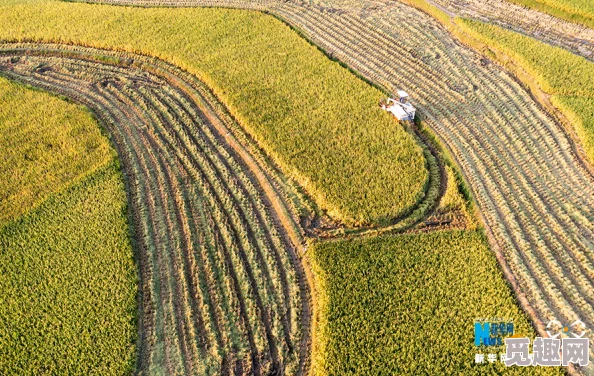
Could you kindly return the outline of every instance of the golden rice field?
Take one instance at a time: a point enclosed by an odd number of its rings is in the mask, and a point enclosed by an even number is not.
[[[103,5],[49,0],[10,0],[0,5],[0,111],[0,142],[5,158],[0,164],[0,176],[7,181],[0,190],[0,246],[5,248],[1,283],[7,288],[12,305],[0,306],[0,341],[0,373],[267,375],[520,374],[525,370],[498,364],[474,364],[473,323],[476,317],[512,317],[523,336],[543,335],[546,322],[582,320],[588,328],[594,325],[594,192],[591,75],[589,28],[554,19],[555,32],[541,36],[548,15],[499,1],[470,0],[465,8],[450,0],[393,2],[238,0],[105,0]],[[394,89],[406,89],[418,111],[417,122],[400,124],[377,107],[378,100]],[[542,0],[548,7],[587,18],[587,3]],[[55,304],[71,305],[64,317],[35,315],[56,310]],[[561,374],[565,369],[531,367],[530,374]],[[541,41],[500,28],[496,23],[538,37]],[[590,374],[593,367],[568,370]],[[71,347],[79,357],[65,359]],[[88,340],[98,343],[94,353]],[[520,84],[534,78],[535,85]]]
[[[114,375],[129,374],[134,370],[137,333],[136,322],[137,275],[128,230],[127,205],[122,178],[115,153],[88,110],[59,98],[0,78],[0,152],[2,156],[0,194],[1,219],[0,226],[0,356],[0,373],[5,375],[44,374],[95,374]]]

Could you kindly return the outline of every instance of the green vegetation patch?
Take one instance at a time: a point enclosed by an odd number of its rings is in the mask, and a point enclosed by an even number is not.
[[[128,232],[124,186],[116,163],[112,162],[68,189],[52,196],[38,207],[21,217],[5,225],[0,231],[0,334],[0,374],[7,375],[43,374],[118,375],[131,373],[134,365],[136,326],[136,272]]]
[[[24,213],[33,206],[47,198],[49,194],[64,188],[77,178],[106,164],[111,158],[109,151],[109,142],[102,134],[90,112],[75,104],[65,102],[59,98],[44,92],[29,89],[0,77],[0,226]]]
[[[415,375],[554,374],[564,374],[560,368],[532,367],[528,368],[512,367],[507,369],[501,361],[494,364],[474,364],[474,357],[477,352],[488,353],[488,350],[478,351],[474,344],[474,319],[496,317],[513,319],[516,326],[516,332],[534,339],[534,333],[504,279],[482,233],[478,231],[449,231],[415,235],[388,236],[316,243],[312,251],[314,267],[324,294],[320,295],[321,319],[317,336],[320,351],[315,353],[314,370],[316,375],[385,375],[408,374]]]
[[[197,75],[211,87],[243,125],[286,172],[302,184],[331,215],[350,223],[377,222],[403,214],[420,199],[428,176],[421,148],[409,133],[386,113],[378,109],[377,102],[384,95],[326,56],[282,22],[268,15],[256,12],[224,9],[151,9],[43,1],[27,2],[0,7],[0,38],[12,40],[37,39],[83,44],[106,48],[117,48],[158,56]]]
[[[594,64],[586,59],[561,48],[552,46],[521,34],[504,29],[500,27],[466,19],[456,19],[457,23],[463,30],[480,41],[508,55],[534,78],[542,90],[551,96],[551,103],[563,112],[573,125],[591,162],[594,162],[594,79]]]

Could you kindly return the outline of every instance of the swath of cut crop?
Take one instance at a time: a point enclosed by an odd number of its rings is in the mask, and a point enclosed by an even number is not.
[[[30,44],[0,44],[0,75],[63,95],[89,107],[107,130],[117,150],[122,164],[130,203],[136,253],[140,271],[138,373],[231,375],[303,374],[307,368],[310,336],[309,290],[299,256],[302,239],[289,191],[273,167],[266,164],[255,146],[202,83],[192,76],[158,59],[73,46]]]

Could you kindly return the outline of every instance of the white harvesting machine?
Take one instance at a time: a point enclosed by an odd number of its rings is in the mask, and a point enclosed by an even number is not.
[[[398,120],[403,121],[409,120],[412,121],[414,120],[416,109],[408,101],[409,96],[405,91],[398,90],[397,95],[398,99],[388,98],[380,104],[381,108],[387,111],[392,113]]]

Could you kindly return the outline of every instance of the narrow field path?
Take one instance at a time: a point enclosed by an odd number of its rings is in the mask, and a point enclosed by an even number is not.
[[[332,57],[345,63],[368,79],[384,87],[407,90],[426,123],[447,147],[460,167],[477,201],[491,244],[523,308],[531,315],[537,329],[544,335],[544,327],[551,319],[570,323],[580,318],[588,328],[594,328],[594,176],[579,156],[578,149],[560,125],[553,120],[509,74],[458,42],[436,21],[424,13],[398,2],[381,0],[362,3],[334,0],[306,3],[298,2],[219,0],[156,1],[107,0],[109,4],[155,6],[214,6],[260,10],[273,14],[298,30]],[[594,364],[594,347],[590,358]]]
[[[246,375],[303,374],[308,367],[310,342],[310,291],[301,262],[302,235],[288,192],[272,167],[263,162],[262,155],[206,87],[193,76],[159,60],[147,57],[72,46],[29,44],[0,44],[0,75],[62,95],[87,106],[94,112],[116,146],[125,178],[139,270],[139,311],[138,370],[140,374],[179,374]]]

